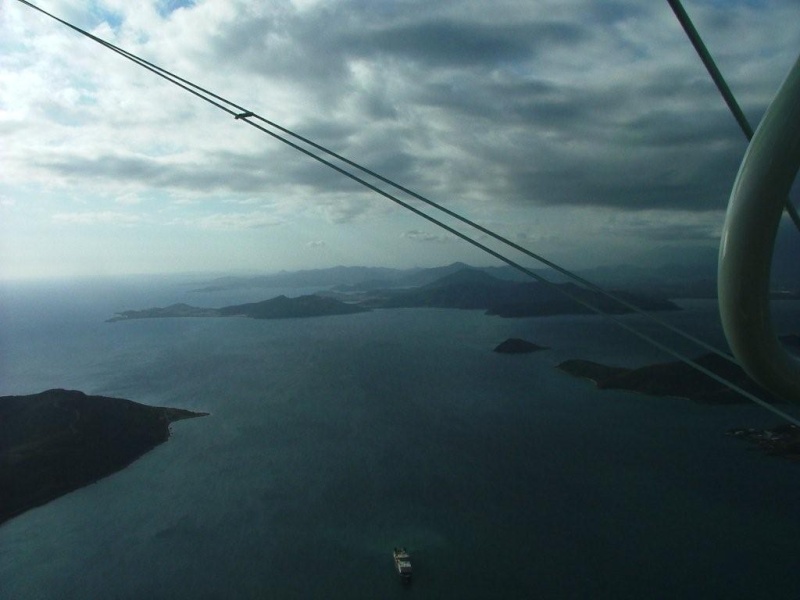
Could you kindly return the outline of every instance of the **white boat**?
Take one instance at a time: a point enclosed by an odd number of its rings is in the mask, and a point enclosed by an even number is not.
[[[412,568],[410,555],[409,555],[404,548],[394,548],[393,555],[396,569],[401,578],[405,582],[410,581],[412,573]]]

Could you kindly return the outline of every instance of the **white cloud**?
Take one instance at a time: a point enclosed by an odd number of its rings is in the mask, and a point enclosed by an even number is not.
[[[259,211],[246,213],[219,213],[205,216],[185,222],[188,224],[194,224],[202,229],[225,230],[240,230],[259,229],[281,225],[283,220],[270,213],[260,212]]]
[[[81,225],[121,225],[126,226],[135,225],[140,223],[144,220],[141,215],[111,211],[86,211],[82,212],[77,212],[57,213],[52,215],[52,220],[61,223]]]
[[[122,205],[135,206],[140,204],[144,201],[140,195],[133,193],[129,193],[118,196],[115,200],[116,203]]]
[[[409,230],[401,233],[402,238],[411,240],[424,242],[445,243],[451,242],[454,238],[448,235],[438,234],[416,230]]]

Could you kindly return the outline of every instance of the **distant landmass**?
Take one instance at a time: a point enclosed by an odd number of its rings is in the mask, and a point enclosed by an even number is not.
[[[162,308],[158,307],[140,310],[129,310],[118,313],[107,322],[149,318],[220,317],[241,316],[258,319],[272,319],[310,317],[366,312],[367,308],[341,302],[333,298],[314,295],[307,295],[294,298],[288,298],[282,295],[269,300],[245,304],[228,306],[216,309],[195,307],[183,303],[175,304]]]
[[[194,307],[183,303],[178,303],[163,308],[157,307],[140,310],[129,310],[118,313],[113,317],[107,320],[107,322],[114,322],[124,320],[148,318],[189,317],[216,317],[220,316],[219,309]]]
[[[655,396],[671,396],[685,398],[701,403],[712,404],[732,404],[748,402],[747,399],[720,383],[681,361],[677,361],[654,364],[633,369],[609,366],[586,360],[569,360],[559,364],[558,368],[572,375],[591,380],[599,389],[615,389],[628,390]],[[752,381],[740,367],[715,354],[708,353],[693,360],[700,365],[742,388],[770,402],[781,402]]]
[[[537,282],[523,282],[497,278],[482,270],[467,267],[463,267],[429,283],[413,288],[375,290],[339,296],[372,308],[404,308],[429,307],[485,310],[487,314],[510,318],[570,314],[580,314],[592,311],[575,299],[591,304],[604,312],[615,314],[631,312],[629,308],[600,293],[570,283],[548,284]],[[668,300],[647,295],[621,291],[615,291],[617,295],[633,305],[644,310],[679,310],[678,306]]]
[[[434,280],[417,286],[350,290],[332,289],[294,298],[282,296],[260,302],[224,307],[218,309],[194,307],[186,304],[176,304],[163,308],[122,311],[108,321],[168,317],[213,317],[240,316],[275,319],[348,314],[383,308],[446,308],[483,310],[489,315],[512,318],[585,313],[591,312],[583,303],[591,304],[603,312],[613,314],[629,313],[631,309],[598,292],[569,283],[549,284],[499,279],[482,270],[476,269],[458,263],[436,270],[430,269],[406,278],[404,282],[426,280],[434,273],[441,276]],[[632,305],[648,311],[679,310],[677,304],[663,298],[623,291],[614,291],[616,295]]]
[[[281,295],[273,299],[252,303],[224,307],[219,310],[221,316],[244,316],[259,319],[271,319],[309,317],[361,313],[369,309],[353,304],[344,303],[333,298],[316,295],[307,295],[291,298]]]
[[[230,290],[249,289],[299,288],[316,288],[339,292],[364,292],[382,289],[398,289],[419,287],[466,268],[475,269],[505,281],[530,282],[529,276],[509,266],[471,267],[459,261],[448,265],[431,268],[398,269],[356,266],[306,270],[248,277],[223,277],[204,282],[198,282],[192,291],[196,293],[211,293]],[[631,291],[647,290],[652,296],[666,298],[716,298],[717,249],[713,249],[705,259],[697,263],[685,262],[669,264],[641,266],[623,265],[597,267],[576,272],[585,279],[608,289]],[[787,270],[773,265],[775,298],[800,298],[796,264]],[[534,269],[535,273],[554,283],[565,283],[571,281],[565,275],[547,268]]]
[[[429,268],[397,269],[379,267],[341,266],[323,269],[314,269],[280,273],[251,277],[227,277],[219,278],[191,291],[197,293],[210,293],[222,291],[243,289],[298,288],[310,287],[323,288],[343,292],[354,292],[381,289],[418,287],[432,282],[451,273],[470,267],[460,261],[445,266]],[[520,275],[517,271],[500,267],[489,267],[487,271],[503,274],[513,278]]]
[[[0,524],[23,512],[100,479],[124,468],[142,455],[170,438],[170,423],[207,414],[172,408],[147,406],[123,399],[88,395],[75,390],[53,389],[38,394],[0,397]]]

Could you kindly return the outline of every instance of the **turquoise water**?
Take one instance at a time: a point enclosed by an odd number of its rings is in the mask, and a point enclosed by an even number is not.
[[[729,427],[775,425],[773,416],[754,406],[722,408],[616,392],[599,392],[553,368],[564,358],[590,358],[631,365],[666,359],[595,316],[505,320],[470,311],[409,309],[300,320],[174,319],[103,323],[114,311],[181,301],[210,307],[241,299],[186,294],[188,287],[162,282],[103,282],[6,287],[1,295],[0,394],[28,393],[64,386],[148,403],[209,411],[212,416],[173,424],[173,438],[121,472],[25,514],[0,527],[0,597],[7,598],[769,598],[800,593],[796,562],[800,534],[798,465],[763,456],[724,434]],[[719,339],[711,304],[694,301],[668,319],[705,329],[709,339]],[[553,348],[527,356],[500,356],[490,350],[511,334]],[[392,571],[391,548],[404,544],[414,556],[415,581],[405,589]],[[795,304],[780,306],[782,327],[800,329]]]

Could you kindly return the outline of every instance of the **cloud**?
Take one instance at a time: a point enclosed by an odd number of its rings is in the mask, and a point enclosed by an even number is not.
[[[359,56],[373,56],[378,53],[428,66],[459,66],[493,65],[530,59],[534,54],[543,51],[551,44],[575,44],[587,34],[581,28],[566,22],[549,22],[509,23],[501,25],[477,23],[470,19],[434,17],[410,23],[393,23],[364,30],[352,31],[340,39],[347,52]]]
[[[666,3],[643,3],[638,0],[540,0],[367,2],[360,0],[250,2],[98,1],[89,9],[58,0],[51,9],[129,49],[450,207],[483,216],[507,230],[525,230],[531,243],[552,238],[551,231],[537,230],[536,211],[551,210],[550,223],[568,222],[578,210],[606,223],[608,211],[619,215],[617,235],[701,243],[711,239],[747,144]],[[0,24],[0,124],[4,192],[18,199],[45,191],[84,199],[90,209],[83,213],[60,212],[58,221],[75,223],[137,215],[145,222],[154,197],[169,198],[174,221],[225,232],[264,227],[312,216],[340,226],[390,214],[386,200],[364,192],[358,185],[133,65],[13,3]],[[749,118],[756,123],[794,60],[800,43],[797,0],[695,2],[687,8]],[[441,243],[449,237],[408,229],[404,239]],[[107,211],[109,197],[126,212]],[[259,207],[253,212],[230,212],[231,207]]]
[[[644,6],[630,0],[599,6],[590,1],[541,2],[523,10],[511,2],[497,2],[489,11],[483,3],[455,2],[438,5],[413,0],[395,8],[345,0],[297,7],[285,2],[266,5],[161,2],[141,13],[112,2],[108,14],[120,41],[132,42],[146,30],[148,36],[137,44],[167,64],[194,59],[208,71],[227,71],[234,91],[271,89],[270,95],[281,94],[294,126],[373,168],[408,183],[505,202],[539,205],[611,206],[628,209],[707,210],[722,204],[746,144],[666,6]],[[278,150],[266,139],[270,152],[235,151],[226,140],[250,135],[219,124],[221,118],[197,109],[193,99],[175,95],[147,73],[136,74],[146,88],[135,92],[159,102],[159,111],[113,111],[112,102],[126,102],[118,91],[96,93],[97,77],[89,71],[55,93],[41,95],[39,107],[52,120],[87,126],[86,108],[97,103],[119,126],[155,128],[125,154],[107,148],[95,153],[63,147],[33,163],[42,170],[66,178],[98,178],[202,193],[209,190],[245,194],[280,185],[300,185],[321,196],[353,189],[353,184],[305,158]],[[769,57],[786,55],[779,43],[800,42],[800,35],[790,27],[766,27],[765,9],[742,3],[724,11],[698,6],[695,16],[709,36],[744,36],[760,53],[726,46],[721,59],[737,65],[728,72],[733,82]],[[154,154],[155,136],[185,135],[182,124],[212,129],[190,143],[202,142],[202,149],[186,153],[187,137],[172,158]],[[763,73],[741,93],[744,106],[754,114],[762,110],[770,94]],[[343,205],[334,221],[346,222],[354,209]],[[774,1],[769,8],[791,14],[791,3]],[[781,76],[777,65],[767,69],[775,83]],[[271,109],[269,99],[257,109]]]
[[[219,230],[241,230],[260,229],[277,226],[282,224],[283,220],[270,213],[256,211],[245,213],[241,212],[237,213],[221,213],[204,216],[188,221],[187,224],[194,224],[202,229]]]
[[[69,180],[83,180],[87,178],[118,184],[137,184],[141,188],[173,189],[202,193],[225,191],[239,193],[251,193],[264,189],[270,182],[269,174],[263,171],[243,169],[232,157],[218,154],[216,164],[209,164],[203,160],[192,163],[180,162],[156,157],[108,154],[95,157],[85,157],[77,155],[39,158],[33,163],[41,169]]]
[[[439,234],[435,234],[418,230],[409,230],[401,233],[402,238],[420,242],[433,243],[450,243],[453,239],[451,236]]]
[[[57,213],[52,215],[52,220],[62,223],[81,225],[118,225],[129,226],[141,223],[143,219],[141,215],[111,211],[85,211],[83,212],[77,212]]]
[[[321,240],[315,240],[306,243],[306,247],[311,248],[323,248],[327,246],[326,242],[325,242]]]
[[[719,242],[723,221],[723,213],[714,211],[705,213],[697,212],[658,211],[641,211],[612,219],[600,225],[599,230],[609,235],[613,235],[621,238],[631,238],[653,242],[679,244],[687,242],[715,245]]]
[[[114,200],[118,204],[132,206],[138,205],[142,203],[142,198],[138,195],[129,193],[121,195]]]

